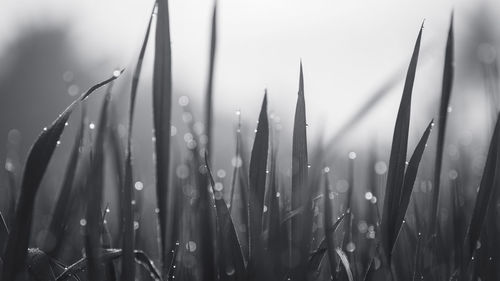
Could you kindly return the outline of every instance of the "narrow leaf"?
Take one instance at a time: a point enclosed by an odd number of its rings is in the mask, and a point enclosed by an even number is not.
[[[93,86],[67,107],[57,119],[48,128],[44,129],[31,148],[25,165],[21,192],[17,204],[15,218],[3,257],[4,263],[2,276],[2,280],[15,280],[15,276],[22,270],[27,252],[33,215],[34,204],[39,185],[47,168],[58,141],[65,127],[65,125],[71,113],[78,104],[89,96],[92,92],[116,79],[123,71],[117,72],[110,78]]]
[[[394,237],[397,211],[400,202],[403,186],[407,148],[410,118],[412,92],[418,59],[423,26],[422,24],[417,38],[407,74],[402,97],[397,116],[394,132],[388,169],[386,189],[385,191],[384,208],[381,229],[382,243],[387,260],[390,262],[391,253],[396,237]]]

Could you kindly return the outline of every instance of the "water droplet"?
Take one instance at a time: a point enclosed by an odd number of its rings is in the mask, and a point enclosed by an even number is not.
[[[276,192],[276,197],[280,198],[278,197],[280,197],[280,192]]]
[[[87,222],[86,219],[82,218],[80,221],[80,225],[82,226],[86,226]]]
[[[447,111],[449,113],[451,113],[453,109],[452,108],[451,106],[448,106]]]
[[[375,172],[379,175],[382,175],[386,173],[387,171],[387,166],[385,162],[383,161],[377,161],[374,167]]]
[[[348,157],[350,157],[348,158],[352,160],[356,159],[357,156],[355,152],[349,152]]]
[[[264,204],[263,211],[265,213],[266,213],[268,209],[269,208],[265,205]]]
[[[134,230],[140,229],[139,228],[139,222],[138,221],[134,221]]]
[[[120,70],[114,70],[113,73],[114,78],[115,77],[119,77],[121,75],[122,71]]]
[[[194,241],[191,241],[187,242],[185,247],[186,247],[187,250],[191,252],[195,252],[196,251],[197,245]]]
[[[450,170],[448,174],[449,178],[453,180],[457,179],[458,177],[458,172],[455,170]]]
[[[177,128],[175,126],[171,125],[171,129],[170,133],[171,137],[175,136],[177,133]]]
[[[346,248],[347,252],[351,252],[351,253],[355,251],[356,247],[354,243],[352,241],[350,242],[346,245]]]
[[[188,105],[190,100],[189,101],[189,97],[185,96],[181,96],[181,98],[180,96],[178,102],[180,106],[186,106]]]
[[[44,126],[43,131],[47,131],[47,127],[45,127]]]
[[[90,123],[89,126],[89,127],[91,130],[95,129],[95,124],[94,123]]]
[[[330,172],[330,168],[328,167],[324,167],[323,171],[325,172],[323,173],[329,173]]]
[[[215,183],[214,189],[217,191],[221,192],[223,189],[223,184],[219,182]]]
[[[78,95],[78,94],[80,90],[78,86],[74,84],[73,84],[68,87],[67,92],[69,96],[74,96]]]
[[[224,178],[226,177],[226,173],[225,170],[221,169],[220,168],[217,172],[217,176],[220,178]]]
[[[371,200],[373,198],[373,194],[370,192],[366,192],[365,195],[365,199],[367,200]]]
[[[377,203],[377,199],[374,195],[370,200],[370,201],[372,204],[376,204]]]
[[[134,185],[135,189],[139,191],[143,190],[144,186],[142,182],[140,181],[136,181]]]
[[[56,146],[58,146],[62,143],[61,142],[59,139],[56,143]]]
[[[189,175],[189,168],[186,164],[182,164],[178,166],[177,166],[176,170],[176,174],[178,178],[182,179],[186,179]]]
[[[237,157],[233,157],[231,161],[233,167],[234,167],[238,168],[242,166],[242,160],[240,156],[235,156]]]

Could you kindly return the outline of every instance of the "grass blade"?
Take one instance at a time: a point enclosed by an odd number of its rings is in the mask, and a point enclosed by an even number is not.
[[[242,252],[230,214],[221,192],[215,190],[215,184],[208,162],[206,155],[205,159],[209,177],[210,184],[215,197],[217,232],[220,243],[219,247],[221,247],[220,264],[220,272],[219,272],[221,280],[245,280],[245,266]]]
[[[66,280],[87,269],[88,267],[88,258],[84,257],[79,260],[65,269],[62,273],[57,276],[56,281],[61,281]],[[162,280],[159,272],[153,262],[144,252],[139,250],[135,250],[134,255],[135,261],[146,268],[156,280]],[[102,259],[105,264],[119,258],[122,256],[122,249],[105,249],[101,251],[102,253]]]
[[[85,242],[85,252],[88,259],[88,276],[89,280],[98,281],[104,280],[104,267],[102,266],[101,253],[102,246],[101,242],[102,226],[103,221],[101,208],[103,196],[104,184],[104,160],[105,150],[104,145],[108,128],[108,115],[111,96],[111,91],[108,91],[104,99],[101,109],[98,127],[95,139],[95,145],[92,154],[91,165],[91,173],[89,181],[87,198],[86,221],[84,238]]]
[[[123,237],[122,244],[123,255],[121,273],[121,281],[131,281],[135,280],[135,271],[133,251],[134,251],[134,231],[133,208],[132,201],[134,188],[133,183],[132,152],[132,138],[135,103],[137,94],[137,90],[143,62],[148,41],[155,7],[154,7],[149,19],[143,43],[140,51],[139,56],[133,76],[130,96],[129,121],[127,148],[127,154],[126,154],[124,179],[121,192],[123,197],[122,208],[122,233]]]
[[[0,251],[4,252],[3,251],[7,242],[9,232],[5,221],[2,214],[0,212]]]
[[[249,262],[250,272],[255,271],[255,264],[258,253],[263,247],[262,235],[264,199],[265,193],[267,170],[268,149],[269,139],[269,127],[267,113],[267,92],[266,92],[263,100],[257,128],[254,142],[251,154],[249,174],[249,180],[250,194],[248,207],[249,209],[249,227],[250,241]]]
[[[44,129],[31,148],[25,166],[21,191],[17,204],[15,218],[3,257],[4,263],[2,276],[2,280],[15,280],[15,276],[21,271],[24,266],[24,262],[26,257],[33,215],[34,204],[38,188],[60,137],[65,127],[65,125],[71,113],[78,104],[89,96],[92,92],[118,78],[122,71],[116,71],[112,77],[93,86],[65,109],[62,113],[48,128]]]
[[[410,159],[406,171],[403,186],[400,202],[398,207],[394,233],[394,237],[398,237],[404,218],[410,202],[410,200],[418,170],[419,165],[426,146],[427,141],[429,137],[433,124],[433,119],[428,125],[424,133],[416,147],[414,152]]]
[[[432,206],[430,222],[431,230],[431,235],[435,235],[439,215],[438,210],[439,199],[440,181],[442,166],[446,126],[450,96],[451,96],[452,85],[454,74],[454,44],[453,21],[453,15],[452,13],[447,39],[444,66],[441,97],[438,124],[438,134],[436,155],[434,175],[434,184],[432,202]]]
[[[398,209],[403,187],[409,128],[411,105],[411,99],[417,64],[421,40],[423,24],[417,38],[407,74],[400,105],[397,116],[394,132],[388,169],[386,189],[385,191],[384,208],[381,227],[382,243],[387,260],[390,264],[391,254],[396,238],[394,237],[397,211]]]
[[[335,250],[338,256],[339,256],[343,266],[344,266],[347,276],[349,281],[353,281],[354,280],[352,272],[350,268],[350,264],[346,255],[340,248],[336,248]]]
[[[43,244],[42,249],[45,252],[50,256],[54,256],[57,249],[56,242],[61,240],[65,226],[67,222],[67,217],[70,202],[69,198],[72,190],[76,174],[80,151],[81,146],[83,145],[84,127],[84,120],[86,112],[82,109],[82,115],[80,124],[70,156],[60,192],[54,209],[49,227],[48,233]]]
[[[209,62],[208,77],[206,93],[206,104],[205,115],[207,140],[206,147],[208,151],[212,151],[212,130],[213,108],[213,81],[215,61],[216,48],[217,38],[217,0],[215,0],[214,3],[212,17],[211,35],[210,50]]]
[[[157,0],[157,18],[155,48],[153,82],[153,112],[156,164],[156,187],[157,205],[159,210],[158,215],[159,226],[160,232],[159,236],[162,270],[162,276],[168,276],[169,256],[170,249],[173,245],[168,245],[169,238],[173,230],[169,227],[170,221],[167,215],[169,175],[171,116],[172,82],[172,67],[171,56],[169,15],[168,0]]]
[[[307,191],[308,175],[307,130],[305,105],[303,72],[302,63],[300,64],[299,88],[294,120],[294,124],[292,142],[292,210],[297,210],[300,208],[306,208],[309,203],[308,197],[310,196]],[[305,219],[305,215],[301,214],[292,218],[291,222],[292,230],[291,242],[292,249],[298,249],[299,255],[299,266],[292,267],[292,279],[305,280],[305,268],[309,254],[309,241],[304,240],[305,231],[311,231],[304,227]]]
[[[500,159],[499,137],[500,131],[500,114],[497,119],[494,131],[491,140],[487,158],[481,181],[477,195],[475,204],[470,222],[464,243],[463,259],[461,271],[464,272],[470,262],[479,239],[486,215],[491,197],[495,188],[500,184],[500,167],[499,163]]]

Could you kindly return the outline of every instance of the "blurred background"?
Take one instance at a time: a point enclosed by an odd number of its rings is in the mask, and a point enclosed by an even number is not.
[[[291,134],[298,86],[299,62],[303,61],[309,138],[312,150],[320,142],[329,156],[326,165],[332,165],[340,183],[347,165],[337,159],[347,159],[348,152],[355,151],[362,164],[371,156],[378,160],[377,173],[385,173],[392,133],[408,64],[420,26],[425,19],[421,51],[414,89],[409,151],[413,148],[430,120],[437,117],[440,96],[445,46],[452,10],[454,14],[456,72],[451,101],[446,151],[448,159],[458,160],[459,151],[466,146],[470,169],[477,176],[481,174],[488,140],[497,108],[498,81],[497,60],[499,34],[497,18],[500,14],[500,4],[494,1],[399,1],[275,0],[233,1],[219,0],[214,89],[214,168],[222,175],[229,174],[232,166],[237,112],[241,112],[246,150],[250,148],[264,90],[269,92],[269,109],[283,143],[280,153],[289,154],[291,150]],[[20,177],[22,164],[32,143],[43,127],[47,126],[67,105],[92,84],[110,75],[115,69],[125,67],[127,72],[114,85],[114,110],[116,114],[116,128],[124,138],[131,77],[154,1],[122,0],[44,0],[3,0],[0,6],[0,159],[5,159],[5,168]],[[208,70],[212,1],[172,0],[170,6],[173,61],[174,105],[173,124],[177,139],[173,144],[174,149],[181,146],[186,117],[201,121]],[[153,35],[146,54],[138,96],[134,135],[137,171],[135,176],[153,200],[154,178],[152,155],[151,87]],[[63,176],[60,170],[66,163],[79,118],[79,114],[74,114],[51,163],[43,185],[52,192],[41,194],[52,200]],[[103,95],[95,95],[86,102],[88,107],[87,125],[96,122]],[[178,101],[185,105],[188,100],[192,116],[183,115]],[[433,167],[423,165],[420,172],[430,177]],[[290,174],[290,161],[283,160],[283,172]],[[434,146],[430,146],[427,157],[432,158]],[[454,176],[453,170],[446,168],[442,171]],[[374,157],[369,151],[378,151]],[[43,225],[43,218],[36,223]],[[435,134],[429,142],[435,142]]]

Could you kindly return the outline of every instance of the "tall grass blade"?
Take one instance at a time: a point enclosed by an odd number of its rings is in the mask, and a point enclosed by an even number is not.
[[[423,24],[417,38],[407,74],[402,97],[396,120],[394,131],[390,157],[388,168],[387,180],[381,226],[381,235],[382,243],[386,258],[390,262],[392,249],[396,240],[395,233],[397,211],[399,207],[403,186],[409,129],[412,93],[416,70],[421,40]]]
[[[167,244],[173,230],[168,226],[172,224],[167,216],[169,186],[170,156],[171,109],[172,89],[172,67],[171,56],[169,15],[168,0],[157,0],[157,18],[155,48],[153,82],[153,119],[154,127],[156,166],[156,191],[160,232],[159,236],[162,270],[162,276],[167,276],[169,263],[169,256],[171,245]]]
[[[133,184],[132,149],[132,138],[134,114],[138,86],[144,57],[148,41],[153,18],[153,14],[155,7],[153,7],[153,11],[150,16],[143,43],[141,47],[138,59],[132,81],[131,91],[130,95],[129,120],[127,150],[126,154],[124,179],[121,192],[123,197],[122,208],[122,233],[123,237],[122,242],[123,257],[121,265],[121,281],[134,281],[135,277],[134,254],[133,256],[134,247],[134,231],[133,208],[132,202],[134,189]]]
[[[307,190],[308,176],[307,130],[305,104],[303,70],[301,61],[300,66],[299,87],[298,96],[295,113],[292,144],[292,210],[297,210],[301,208],[307,209],[310,203],[308,197],[311,197]],[[305,214],[301,214],[291,219],[292,232],[291,238],[292,246],[291,253],[300,255],[291,259],[298,259],[298,265],[292,265],[292,279],[301,280],[305,280],[305,268],[309,254],[309,241],[305,241],[304,237],[307,231],[311,232],[311,229],[307,229],[306,224]]]
[[[494,131],[491,140],[486,162],[480,184],[475,203],[472,215],[464,243],[464,248],[462,266],[462,274],[470,262],[473,255],[483,227],[484,222],[491,198],[495,188],[497,188],[500,183],[500,135],[500,115],[498,115]]]
[[[65,127],[65,125],[71,113],[78,104],[89,96],[92,92],[118,78],[121,72],[115,72],[112,77],[93,86],[65,109],[62,113],[48,128],[44,129],[31,148],[25,165],[22,186],[16,209],[15,219],[10,233],[5,251],[3,255],[4,265],[2,275],[2,280],[15,280],[17,274],[23,269],[28,247],[33,215],[34,204],[39,185],[47,168],[58,141]]]
[[[217,39],[217,0],[214,0],[214,3],[212,17],[211,33],[210,50],[209,62],[208,77],[206,92],[205,116],[207,140],[206,147],[209,151],[212,151],[212,135],[213,103],[213,80],[215,63],[215,59]]]
[[[430,222],[431,230],[431,235],[435,235],[439,215],[438,211],[440,184],[443,156],[447,117],[449,104],[451,93],[454,74],[454,45],[453,22],[453,15],[452,13],[447,39],[443,73],[442,88],[438,122],[438,133],[434,177],[434,184],[432,202],[432,206]]]
[[[253,269],[248,271],[255,271],[255,264],[258,253],[263,248],[262,234],[263,228],[263,216],[264,200],[266,184],[269,136],[269,127],[267,113],[267,92],[266,92],[263,100],[254,142],[251,154],[249,174],[249,180],[250,194],[248,207],[249,209],[249,232],[250,236],[249,267]]]
[[[108,92],[105,97],[101,109],[98,127],[96,135],[94,148],[92,152],[91,167],[91,174],[89,179],[86,209],[86,221],[84,238],[85,242],[85,252],[88,259],[88,280],[99,281],[104,281],[104,268],[102,263],[101,254],[102,245],[101,242],[101,237],[103,225],[102,212],[102,205],[104,185],[104,160],[105,150],[104,145],[108,129],[108,120],[109,106],[112,92]]]

